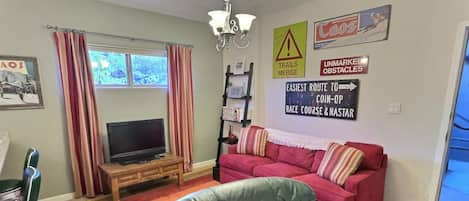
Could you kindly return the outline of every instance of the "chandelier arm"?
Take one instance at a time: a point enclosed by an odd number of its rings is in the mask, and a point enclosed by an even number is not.
[[[222,41],[221,46],[222,48],[226,46],[227,42],[227,39],[224,37],[222,37]]]
[[[232,27],[230,26],[231,22],[232,6],[231,2],[229,0],[225,0],[225,11],[228,12],[228,16],[225,20],[225,24],[223,32],[228,32],[232,30]]]
[[[226,45],[226,41],[225,36],[224,38],[221,34],[218,38],[216,46],[217,51],[220,52]]]
[[[231,32],[236,33],[239,31],[239,27],[234,19],[231,19],[229,23],[230,24],[230,28]]]

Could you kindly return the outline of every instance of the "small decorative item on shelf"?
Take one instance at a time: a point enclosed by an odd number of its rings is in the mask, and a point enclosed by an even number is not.
[[[236,135],[232,133],[232,126],[229,126],[228,136],[226,140],[226,143],[229,144],[237,144],[238,140],[238,139]]]
[[[238,75],[243,74],[245,71],[245,58],[239,58],[235,61],[235,65],[232,72],[233,74]]]
[[[223,109],[223,114],[222,116],[223,120],[232,121],[241,122],[244,115],[244,109],[242,109],[238,107],[228,106],[224,106]]]
[[[224,106],[222,112],[222,116],[223,120],[234,121],[236,121],[237,115],[237,108],[226,106]]]
[[[230,86],[228,89],[228,97],[233,98],[240,98],[244,96],[244,87],[240,86]]]
[[[236,120],[237,122],[241,122],[243,120],[244,114],[244,109],[240,108],[237,108],[236,115]]]

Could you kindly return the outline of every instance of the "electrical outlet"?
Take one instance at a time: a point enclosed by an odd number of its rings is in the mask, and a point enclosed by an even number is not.
[[[388,105],[388,114],[401,114],[401,108],[402,110],[401,103],[392,103]]]

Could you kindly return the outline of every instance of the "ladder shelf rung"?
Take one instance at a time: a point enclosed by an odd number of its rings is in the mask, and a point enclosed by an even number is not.
[[[221,96],[224,98],[233,99],[243,100],[248,99],[252,99],[252,96],[248,96],[236,97],[230,97],[226,95]]]
[[[246,76],[252,74],[250,73],[252,72],[249,71],[245,72],[241,74],[227,73],[226,72],[226,76],[231,77],[242,76]]]

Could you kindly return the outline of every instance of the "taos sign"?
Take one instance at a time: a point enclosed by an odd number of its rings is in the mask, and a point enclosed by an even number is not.
[[[3,70],[4,70],[12,72],[16,72],[24,74],[28,74],[26,66],[26,63],[23,61],[5,60],[0,60],[0,71]]]
[[[345,46],[378,41],[387,40],[388,36],[391,11],[391,4],[379,7],[370,9],[338,17],[336,17],[318,21],[314,23],[315,34],[314,39],[314,49],[320,49]]]
[[[339,38],[356,35],[358,31],[359,17],[356,13],[356,15],[344,17],[318,23],[316,26],[316,42],[321,42],[328,41]]]
[[[369,57],[367,56],[359,56],[357,57],[349,57],[345,58],[329,59],[321,60],[320,71],[320,76],[338,75],[361,74],[366,74],[368,73],[368,69]]]

